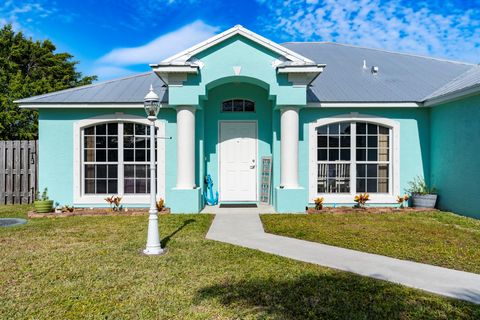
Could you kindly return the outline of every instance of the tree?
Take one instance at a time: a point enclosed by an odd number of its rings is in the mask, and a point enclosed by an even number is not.
[[[72,61],[73,56],[67,53],[55,53],[56,47],[50,40],[38,41],[25,38],[22,32],[15,32],[11,25],[5,25],[0,30],[0,140],[36,139],[38,131],[38,112],[31,110],[21,109],[12,101],[28,97],[83,85],[91,84],[98,77],[94,76],[83,77],[81,73],[76,70],[77,61]]]

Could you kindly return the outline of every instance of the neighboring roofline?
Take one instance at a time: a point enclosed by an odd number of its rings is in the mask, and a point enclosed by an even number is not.
[[[390,108],[394,107],[405,108],[416,108],[424,106],[422,103],[414,102],[350,102],[346,101],[344,102],[311,102],[307,103],[307,107],[316,108],[320,107],[321,108],[379,108],[386,107]]]
[[[464,62],[460,61],[434,57],[422,55],[410,53],[406,53],[377,48],[373,48],[356,45],[340,43],[335,42],[323,41],[302,42],[296,41],[288,41],[281,44],[287,44],[291,43],[293,44],[297,43],[300,44],[311,43],[326,44],[330,44],[348,47],[352,47],[357,48],[370,50],[383,52],[388,53],[401,55],[429,59],[434,60],[442,62],[447,62],[456,64],[460,64],[473,66],[477,65],[476,63]]]
[[[432,106],[449,102],[457,100],[471,96],[476,94],[480,94],[480,83],[456,90],[446,94],[430,98],[425,100],[424,103],[425,106]]]
[[[315,62],[299,54],[276,43],[249,30],[240,25],[237,25],[206,40],[164,60],[159,64],[151,64],[150,67],[156,67],[162,64],[170,64],[177,61],[185,62],[193,56],[234,36],[239,34],[281,55],[290,60],[303,63],[304,64],[315,64]]]
[[[132,78],[143,76],[154,73],[152,71],[145,72],[139,73],[132,75],[100,82],[66,89],[52,92],[45,94],[34,96],[13,101],[13,103],[19,103],[17,104],[26,103],[35,103],[31,99],[38,99],[53,96],[64,93],[74,91],[82,90],[110,83],[115,82],[126,80]],[[35,102],[36,104],[40,102]]]

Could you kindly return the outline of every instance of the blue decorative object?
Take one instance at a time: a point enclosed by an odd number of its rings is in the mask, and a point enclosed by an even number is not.
[[[219,204],[218,203],[218,190],[216,193],[214,198],[213,191],[213,182],[211,177],[209,173],[205,178],[205,183],[207,186],[208,192],[208,196],[207,194],[207,190],[204,191],[204,197],[206,204],[211,206]]]

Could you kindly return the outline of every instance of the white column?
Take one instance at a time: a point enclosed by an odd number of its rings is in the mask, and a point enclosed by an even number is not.
[[[177,109],[177,180],[176,189],[190,189],[195,188],[195,107],[191,106],[178,106]]]
[[[292,107],[281,108],[281,129],[280,127],[281,135],[281,163],[280,161],[281,169],[280,186],[282,186],[286,189],[297,188],[299,187],[298,180],[298,154],[299,132],[299,112],[298,108]]]

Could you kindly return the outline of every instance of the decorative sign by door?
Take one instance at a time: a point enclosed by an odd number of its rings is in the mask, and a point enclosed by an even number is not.
[[[262,169],[261,173],[260,194],[260,202],[264,204],[270,204],[271,186],[272,161],[272,157],[270,156],[264,156],[266,157],[262,157]]]

